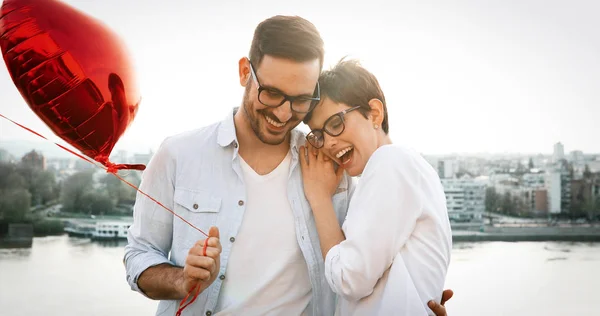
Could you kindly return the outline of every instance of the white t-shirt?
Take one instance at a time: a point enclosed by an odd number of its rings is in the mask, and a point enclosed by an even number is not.
[[[450,260],[452,244],[452,234],[447,212],[445,194],[437,172],[417,153],[398,145],[386,145],[377,149],[368,161],[349,206],[348,214],[342,228],[347,239],[328,251],[325,263],[325,276],[334,292],[339,295],[337,315],[434,315],[426,305],[429,300],[440,301]]]
[[[221,310],[217,315],[302,315],[310,302],[312,291],[308,272],[308,268],[297,241],[294,218],[288,198],[287,186],[292,155],[288,154],[277,168],[267,175],[258,175],[244,160],[240,158],[243,175],[247,190],[246,208],[242,223],[233,245],[228,263],[226,278],[223,283],[218,305],[216,310]]]

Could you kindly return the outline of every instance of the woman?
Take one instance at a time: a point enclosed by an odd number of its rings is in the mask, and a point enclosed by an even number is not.
[[[419,154],[400,145],[393,144],[388,134],[389,128],[385,98],[376,78],[355,61],[342,61],[330,71],[326,71],[320,76],[321,101],[305,119],[311,130],[307,137],[310,149],[301,146],[301,163],[305,193],[313,212],[320,238],[322,253],[325,260],[325,274],[330,286],[338,295],[337,315],[435,315],[427,306],[429,300],[440,302],[451,253],[452,237],[443,188],[436,172]],[[340,226],[333,209],[332,199],[344,171],[353,176],[360,176],[360,181],[352,197],[344,224]]]

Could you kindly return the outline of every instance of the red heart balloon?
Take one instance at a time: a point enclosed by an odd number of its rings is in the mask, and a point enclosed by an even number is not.
[[[107,166],[116,167],[109,160],[109,156],[116,143],[134,119],[141,99],[133,68],[124,44],[111,30],[99,21],[59,1],[53,0],[5,0],[0,10],[0,48],[12,80],[29,106],[55,134],[89,157]],[[117,169],[143,169],[143,165],[131,166],[120,165]]]

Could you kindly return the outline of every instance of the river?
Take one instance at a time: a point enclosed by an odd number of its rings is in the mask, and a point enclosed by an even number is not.
[[[600,243],[519,242],[515,243],[494,242],[478,243],[455,243],[446,287],[455,290],[455,296],[447,305],[450,316],[489,315],[600,315]],[[18,315],[154,315],[157,303],[131,291],[126,283],[122,259],[124,242],[100,243],[64,236],[35,238],[31,249],[0,249],[0,314],[8,316]]]

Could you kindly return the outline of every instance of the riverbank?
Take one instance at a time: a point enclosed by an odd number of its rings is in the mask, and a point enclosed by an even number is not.
[[[469,242],[492,241],[516,242],[531,241],[529,242],[556,241],[579,242],[600,242],[600,226],[579,226],[557,227],[548,226],[528,227],[502,227],[484,226],[479,231],[461,230],[453,230],[453,242]]]
[[[600,224],[586,225],[548,226],[544,225],[532,226],[494,226],[472,223],[452,224],[453,242],[487,242],[492,241],[515,242],[532,242],[555,241],[578,242],[600,242]],[[133,220],[128,217],[98,219],[47,219],[26,224],[16,224],[19,228],[15,227],[9,235],[0,238],[0,249],[8,244],[17,244],[23,247],[31,246],[32,237],[37,237],[68,234],[75,237],[98,239],[126,239],[126,230]],[[102,225],[97,226],[98,222]]]

